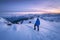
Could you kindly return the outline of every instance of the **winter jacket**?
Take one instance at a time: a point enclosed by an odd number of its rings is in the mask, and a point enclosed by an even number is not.
[[[39,26],[40,24],[40,20],[37,18],[35,25],[35,26]]]

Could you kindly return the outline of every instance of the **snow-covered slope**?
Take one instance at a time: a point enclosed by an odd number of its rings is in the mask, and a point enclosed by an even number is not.
[[[4,18],[0,17],[0,22],[7,22]]]
[[[24,21],[23,20],[23,24],[13,24],[10,26],[9,26],[6,24],[0,22],[0,40],[60,40],[60,22],[49,22],[42,19],[39,20],[41,21],[40,30],[39,31],[35,30],[37,31],[33,30],[34,24],[36,20],[36,18],[33,19]],[[28,22],[31,21],[31,23]]]

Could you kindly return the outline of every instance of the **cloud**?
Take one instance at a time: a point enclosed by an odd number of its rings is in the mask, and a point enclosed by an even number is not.
[[[13,0],[15,1],[10,1],[6,2],[8,1],[1,3],[0,2],[1,7],[0,8],[1,9],[0,12],[2,11],[2,12],[6,11],[7,12],[47,12],[45,13],[51,12],[55,12],[56,11],[59,12],[60,8],[60,0],[31,0],[27,1],[29,0],[25,1],[24,0],[22,1],[23,0],[17,1]],[[59,11],[57,11],[57,10],[58,10]]]

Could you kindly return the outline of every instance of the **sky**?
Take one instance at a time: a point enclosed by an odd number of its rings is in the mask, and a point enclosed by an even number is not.
[[[1,0],[0,3],[1,6],[0,6],[0,14],[3,14],[6,13],[9,14],[9,13],[11,14],[13,13],[13,14],[30,14],[33,13],[33,14],[37,14],[38,13],[38,14],[42,14],[42,13],[60,13],[60,0],[3,0],[3,1]],[[9,12],[12,12],[12,13]],[[14,12],[14,13],[13,13]]]

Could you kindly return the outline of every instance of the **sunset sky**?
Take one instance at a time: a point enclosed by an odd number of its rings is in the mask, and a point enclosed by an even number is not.
[[[16,14],[21,14],[21,11],[24,15],[24,13],[27,14],[31,13],[35,14],[33,13],[37,14],[36,13],[40,14],[45,13],[60,13],[60,0],[21,0],[17,1],[19,0],[15,0],[11,1],[13,0],[7,0],[9,1],[6,0],[4,1],[0,1],[0,5],[2,5],[0,7],[1,11],[0,9],[0,14],[8,12],[14,12],[15,13],[16,11]]]

